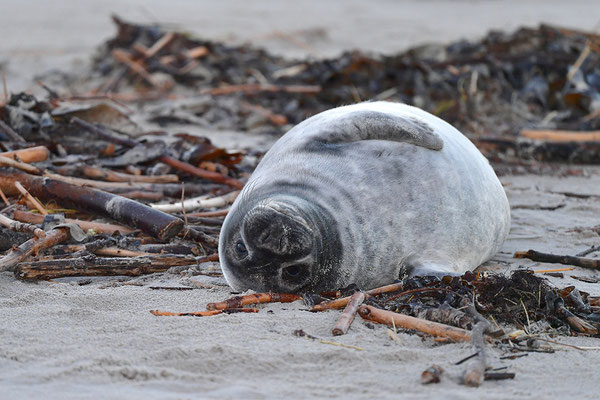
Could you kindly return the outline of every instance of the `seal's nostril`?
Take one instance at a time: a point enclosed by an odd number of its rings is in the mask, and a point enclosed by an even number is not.
[[[293,266],[286,267],[284,270],[284,272],[288,275],[292,277],[297,277],[302,271],[302,270],[301,266],[297,265],[291,265]]]
[[[282,273],[281,278],[288,283],[299,284],[305,282],[310,276],[310,271],[308,266],[303,264],[295,264],[286,267],[282,269]]]

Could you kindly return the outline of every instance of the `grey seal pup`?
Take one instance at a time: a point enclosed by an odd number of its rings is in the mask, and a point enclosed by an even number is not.
[[[367,102],[324,111],[300,123],[280,138],[266,154],[232,206],[223,224],[219,242],[219,253],[222,270],[229,285],[236,290],[276,291],[285,293],[331,290],[354,284],[367,289],[391,283],[403,275],[458,274],[474,268],[492,257],[501,247],[509,231],[510,211],[506,194],[488,161],[466,137],[448,123],[420,109],[402,104],[386,102]]]

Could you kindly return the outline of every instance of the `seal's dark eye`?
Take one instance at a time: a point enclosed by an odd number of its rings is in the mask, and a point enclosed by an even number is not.
[[[240,241],[235,246],[235,250],[238,256],[241,257],[245,257],[248,253],[247,249],[244,243]]]

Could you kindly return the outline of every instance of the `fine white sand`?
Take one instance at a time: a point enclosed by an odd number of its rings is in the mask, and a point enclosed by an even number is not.
[[[553,354],[532,353],[516,360],[498,360],[506,352],[491,350],[491,363],[496,368],[505,366],[517,374],[514,380],[486,383],[478,389],[468,388],[458,383],[463,367],[452,364],[473,352],[469,344],[437,345],[431,340],[399,333],[399,343],[392,340],[383,325],[371,329],[360,319],[356,320],[347,335],[334,338],[330,332],[340,312],[309,313],[302,303],[265,305],[258,314],[234,314],[201,318],[187,317],[155,317],[148,312],[153,309],[181,312],[203,310],[206,303],[227,298],[231,293],[222,278],[182,277],[178,274],[158,274],[131,280],[144,286],[120,285],[115,278],[104,278],[82,286],[74,282],[33,284],[16,281],[10,273],[1,273],[0,281],[0,398],[248,398],[484,398],[496,399],[561,397],[596,398],[599,374],[600,351],[582,351],[566,347]],[[565,188],[571,191],[600,195],[600,169],[589,169],[590,178],[566,179],[525,176],[502,178],[514,207],[566,204],[553,212],[518,208],[513,211],[513,227],[510,237],[496,261],[488,263],[491,269],[508,271],[522,264],[538,269],[557,266],[512,259],[513,251],[531,248],[572,254],[598,242],[598,235],[591,231],[600,210],[598,198],[580,199],[547,193]],[[589,284],[571,279],[570,275],[599,277],[599,273],[575,269],[554,282],[561,287],[572,284],[595,295],[600,295],[600,284]],[[420,373],[432,364],[441,365],[448,372],[440,385],[423,386],[419,382]],[[190,279],[218,286],[214,289],[182,291],[152,290],[150,286],[178,286],[188,283]],[[362,351],[325,344],[294,336],[295,328],[324,339],[361,347]],[[600,346],[599,339],[558,337],[560,342],[584,346]],[[584,228],[578,233],[569,231],[573,228]]]
[[[186,317],[155,317],[148,312],[153,309],[179,312],[204,310],[205,303],[229,298],[230,292],[223,279],[165,273],[128,280],[139,285],[124,285],[115,278],[96,279],[84,286],[77,281],[22,283],[6,272],[0,274],[0,399],[125,399],[196,399],[329,398],[358,399],[501,399],[558,398],[597,399],[600,353],[565,347],[553,354],[534,353],[514,360],[499,360],[505,353],[496,349],[489,351],[492,366],[517,373],[514,380],[487,383],[475,389],[458,384],[463,367],[452,364],[474,352],[469,344],[435,344],[432,340],[399,333],[399,342],[392,341],[385,326],[368,327],[359,317],[345,336],[334,338],[330,332],[340,312],[309,313],[301,302],[261,306],[258,314],[234,314],[202,318]],[[390,51],[414,44],[401,39],[408,34],[415,42],[442,41],[483,34],[488,28],[512,28],[523,23],[533,25],[543,20],[591,29],[600,15],[597,2],[532,1],[469,1],[377,2],[345,1],[338,14],[328,12],[324,5],[310,11],[317,2],[297,1],[289,8],[280,2],[176,2],[133,1],[78,2],[25,0],[18,2],[0,1],[1,61],[8,64],[9,86],[15,89],[29,86],[33,72],[42,72],[52,65],[67,67],[74,57],[89,57],[92,47],[113,31],[105,15],[113,9],[132,17],[195,25],[196,31],[234,42],[252,40],[273,48],[294,47],[287,42],[264,38],[268,33],[326,28],[326,38],[311,40],[311,46],[326,55],[350,47]],[[591,228],[600,225],[600,167],[586,167],[584,177],[502,176],[513,210],[513,227],[501,253],[488,266],[490,270],[507,272],[522,265],[536,269],[560,267],[511,258],[514,251],[531,249],[572,255],[600,241],[599,235]],[[600,285],[573,280],[570,275],[600,277],[598,272],[577,269],[551,281],[561,288],[571,284],[598,297]],[[440,385],[421,386],[420,373],[434,363],[447,370]],[[152,290],[149,286],[183,286],[192,280],[216,286],[212,289],[180,291]],[[292,335],[296,328],[323,339],[361,347],[362,351],[313,341]],[[249,146],[248,136],[231,133],[220,142],[233,147]],[[558,337],[560,342],[584,346],[600,346],[599,339]],[[585,199],[567,196],[564,191],[591,195]],[[565,206],[552,211],[535,209],[560,204]],[[267,148],[270,138],[260,137],[258,143]]]

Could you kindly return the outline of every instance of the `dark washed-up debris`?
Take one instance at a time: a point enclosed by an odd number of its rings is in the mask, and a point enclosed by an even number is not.
[[[517,270],[509,276],[494,274],[477,275],[469,272],[459,277],[445,277],[441,280],[433,277],[416,277],[405,279],[402,291],[387,293],[367,299],[366,303],[384,309],[471,330],[472,324],[471,317],[464,308],[465,298],[469,300],[482,315],[490,315],[498,323],[508,324],[521,329],[528,328],[537,321],[547,321],[552,328],[566,333],[577,332],[600,336],[600,326],[596,321],[598,310],[590,305],[588,293],[582,292],[572,286],[559,290],[555,288],[545,279],[527,270]],[[426,311],[436,311],[428,315]]]
[[[396,55],[387,56],[348,52],[335,59],[304,61],[288,60],[248,46],[234,47],[215,42],[193,39],[181,33],[168,32],[157,25],[133,25],[114,17],[119,32],[98,53],[92,76],[102,84],[94,89],[99,93],[139,92],[138,100],[151,99],[157,88],[114,56],[115,51],[128,53],[149,75],[168,74],[176,83],[168,90],[172,95],[186,97],[186,101],[163,104],[156,108],[151,119],[163,124],[187,122],[238,130],[260,129],[282,133],[287,127],[328,108],[363,100],[382,99],[403,102],[421,107],[451,123],[470,136],[516,138],[522,128],[589,130],[600,129],[600,36],[593,34],[544,25],[537,28],[522,28],[513,33],[491,32],[479,42],[460,41],[446,46],[432,45],[417,47]],[[550,150],[535,150],[526,142],[514,144],[514,149],[526,157],[575,161],[600,161]],[[105,84],[107,80],[114,83],[108,91]]]

